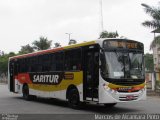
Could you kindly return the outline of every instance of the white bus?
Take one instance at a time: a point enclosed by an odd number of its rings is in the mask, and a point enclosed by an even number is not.
[[[144,73],[144,63],[143,65],[144,57],[144,48],[143,44],[137,41],[130,40],[124,39],[115,39],[106,38],[93,41],[81,43],[53,49],[40,51],[28,54],[21,55],[12,57],[9,60],[9,77],[8,81],[9,85],[9,89],[11,92],[18,93],[22,94],[27,101],[35,96],[39,96],[49,98],[55,98],[64,100],[68,100],[70,106],[74,108],[78,107],[82,103],[88,103],[92,102],[99,104],[103,104],[107,106],[113,106],[119,102],[123,102],[145,100],[146,96],[145,80]]]

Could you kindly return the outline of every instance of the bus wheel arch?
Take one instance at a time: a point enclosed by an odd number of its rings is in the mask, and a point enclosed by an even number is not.
[[[30,95],[29,92],[29,87],[27,83],[24,83],[22,89],[23,98],[28,101],[31,100],[35,100],[37,97],[34,95]]]
[[[79,92],[76,86],[74,85],[70,85],[67,89],[66,94],[66,98],[68,101],[70,107],[75,109],[79,108],[80,104],[80,99]]]
[[[22,89],[23,98],[26,100],[29,100],[29,88],[27,83],[24,83]]]

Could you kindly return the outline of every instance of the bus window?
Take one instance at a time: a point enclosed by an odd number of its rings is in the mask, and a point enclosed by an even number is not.
[[[43,64],[42,70],[43,72],[48,71],[50,71],[51,67],[50,66],[50,55],[47,54],[42,56],[42,62],[43,60],[42,64]]]
[[[53,62],[53,67],[55,67],[55,70],[58,71],[63,71],[63,62],[64,64],[63,60],[64,62],[63,58],[64,54],[63,56],[64,53],[62,52],[58,52],[56,53],[55,54],[55,61],[51,61]]]
[[[55,55],[55,54],[51,54],[51,71],[55,71],[56,69],[56,63],[55,60],[56,62]]]
[[[102,51],[100,54],[101,66],[100,65],[101,70],[101,73],[102,77],[107,78],[109,77],[109,73],[108,69],[109,71],[108,65],[105,59],[105,55]]]
[[[71,49],[73,50],[69,50],[65,52],[65,70],[67,71],[71,71],[80,70],[81,68],[81,49]]]

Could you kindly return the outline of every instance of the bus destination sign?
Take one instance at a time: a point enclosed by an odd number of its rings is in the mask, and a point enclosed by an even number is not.
[[[138,49],[143,50],[143,44],[141,43],[130,41],[120,41],[112,40],[108,41],[109,40],[105,41],[104,42],[103,47],[106,48],[121,48],[134,49]]]

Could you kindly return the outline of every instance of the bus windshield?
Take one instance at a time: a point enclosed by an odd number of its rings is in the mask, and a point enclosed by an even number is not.
[[[131,51],[126,52],[110,51],[105,51],[104,54],[104,60],[102,60],[102,67],[101,72],[103,77],[106,78],[122,79],[126,78],[135,79],[142,79],[144,78],[143,71],[143,54],[140,52],[129,52]]]

